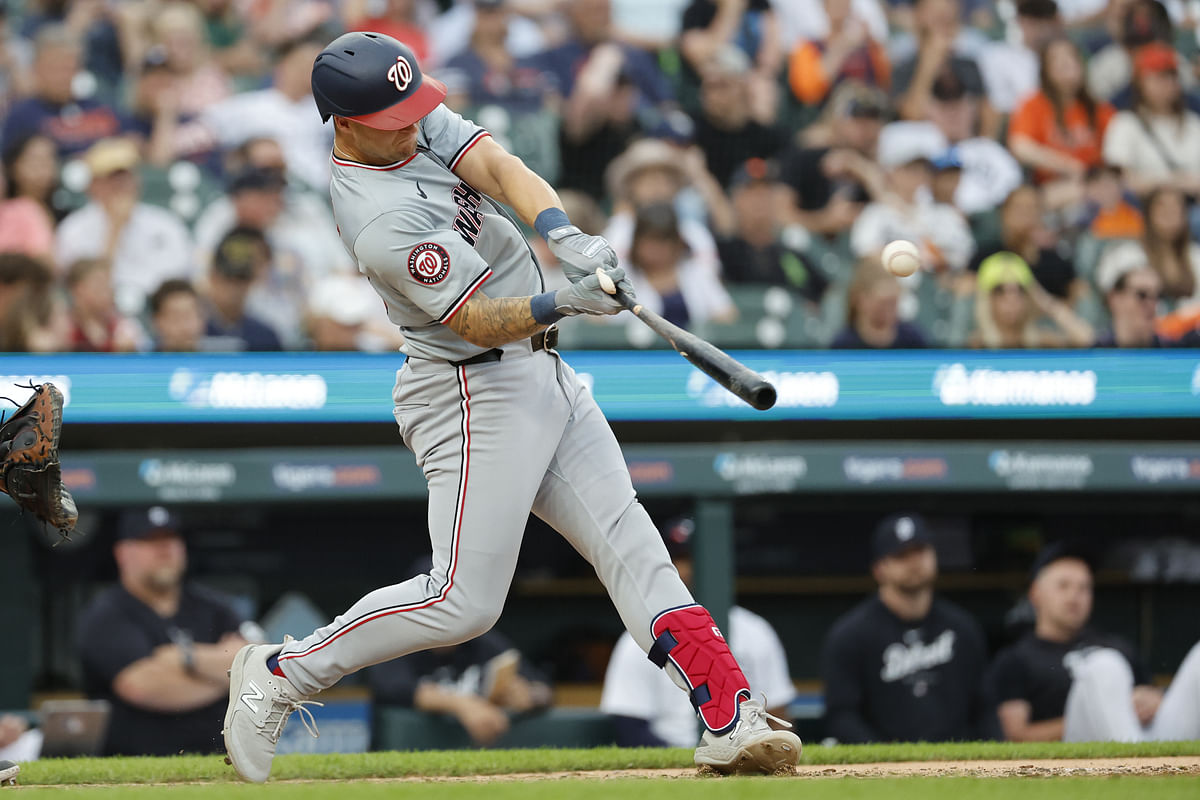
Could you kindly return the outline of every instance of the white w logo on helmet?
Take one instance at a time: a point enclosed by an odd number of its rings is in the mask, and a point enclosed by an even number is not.
[[[407,89],[411,82],[413,77],[413,71],[411,66],[407,60],[402,56],[397,56],[396,63],[391,66],[388,72],[388,79],[393,82],[398,91],[402,92]]]

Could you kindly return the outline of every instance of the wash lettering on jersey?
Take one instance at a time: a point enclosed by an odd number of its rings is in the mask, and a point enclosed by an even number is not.
[[[948,663],[953,660],[956,636],[954,630],[946,630],[933,641],[927,644],[921,640],[919,632],[910,630],[905,636],[905,641],[892,644],[884,650],[881,678],[885,682],[892,682],[904,679],[922,671]]]
[[[459,210],[452,224],[453,229],[458,232],[462,239],[472,247],[476,245],[484,218],[479,209],[482,199],[482,195],[465,182],[460,181],[451,193],[455,203],[459,206]]]

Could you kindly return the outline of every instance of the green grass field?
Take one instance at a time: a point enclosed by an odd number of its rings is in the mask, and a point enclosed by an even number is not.
[[[658,779],[618,779],[606,780],[570,779],[525,783],[482,782],[446,784],[419,783],[399,785],[392,783],[366,783],[338,784],[334,791],[328,783],[274,783],[261,786],[237,785],[201,785],[129,787],[73,787],[69,793],[97,800],[155,793],[159,796],[189,800],[259,798],[372,800],[402,796],[407,800],[588,800],[619,797],[623,800],[711,800],[772,799],[835,800],[976,800],[1098,800],[1125,800],[1140,793],[1158,800],[1194,800],[1200,793],[1200,778],[1115,778],[995,779],[949,778],[852,779],[807,781],[801,786],[794,780],[766,778],[716,779],[703,781]],[[28,792],[49,796],[67,791],[62,787],[19,788],[22,797]]]
[[[495,776],[523,773],[583,773],[566,778],[531,782],[489,781],[406,783],[405,796],[449,798],[478,796],[471,793],[487,790],[490,797],[536,800],[543,797],[639,796],[704,798],[773,797],[796,791],[795,781],[775,778],[672,779],[588,777],[586,773],[639,769],[685,769],[693,766],[690,749],[624,749],[612,747],[581,750],[558,749],[409,752],[282,756],[276,762],[272,783],[262,788],[240,784],[221,756],[186,756],[163,758],[51,759],[23,765],[20,791],[61,791],[65,786],[98,798],[137,792],[144,787],[162,791],[168,783],[171,796],[329,796],[331,780],[337,782],[337,795],[369,797],[399,790],[393,779]],[[802,763],[809,765],[866,764],[906,761],[1028,761],[1040,759],[1065,759],[1200,756],[1200,741],[1137,744],[1032,744],[982,743],[806,747]],[[839,800],[854,800],[858,786],[874,786],[873,795],[887,783],[888,800],[904,800],[909,792],[923,800],[938,800],[946,790],[981,797],[1009,797],[1015,785],[1021,785],[1022,800],[1052,784],[1064,783],[1055,800],[1072,800],[1074,791],[1090,800],[1126,795],[1108,794],[1127,781],[1137,781],[1141,791],[1153,787],[1155,800],[1200,796],[1200,776],[1186,775],[1177,777],[1043,778],[1012,780],[957,778],[878,778],[805,782],[805,800],[820,800],[837,786]]]

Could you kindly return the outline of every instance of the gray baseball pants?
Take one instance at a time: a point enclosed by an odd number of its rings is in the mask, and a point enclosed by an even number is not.
[[[369,593],[330,624],[286,646],[278,658],[283,672],[300,691],[312,695],[359,669],[416,651],[464,642],[490,629],[500,616],[510,585],[530,510],[560,533],[593,565],[629,632],[645,651],[652,645],[651,620],[660,611],[694,602],[672,564],[654,524],[636,498],[619,445],[597,404],[569,365],[551,351],[533,351],[528,339],[505,346],[502,361],[457,367],[434,360],[409,359],[399,372],[393,396],[400,433],[429,482],[428,524],[433,553],[432,572]],[[667,671],[682,686],[680,675]]]

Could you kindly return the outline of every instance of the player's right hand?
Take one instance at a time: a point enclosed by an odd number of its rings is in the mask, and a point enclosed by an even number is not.
[[[624,309],[624,305],[616,297],[605,292],[601,285],[599,274],[594,273],[574,283],[560,289],[555,294],[555,309],[558,313],[568,316],[581,314],[598,315],[610,315],[618,313]],[[629,283],[621,284],[625,279],[624,270],[620,267],[601,270],[615,284],[623,288]]]

